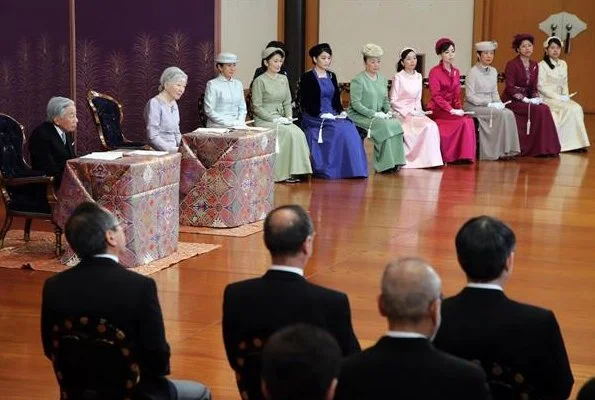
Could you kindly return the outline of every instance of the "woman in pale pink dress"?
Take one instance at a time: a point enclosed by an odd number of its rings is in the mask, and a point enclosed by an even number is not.
[[[397,72],[393,78],[390,93],[391,108],[401,123],[404,130],[404,139],[406,158],[406,165],[402,168],[424,168],[442,166],[443,162],[440,149],[440,137],[438,127],[435,122],[426,116],[421,106],[422,90],[422,75],[415,70],[417,63],[416,51],[412,48],[406,47],[400,53],[400,57],[397,66]]]

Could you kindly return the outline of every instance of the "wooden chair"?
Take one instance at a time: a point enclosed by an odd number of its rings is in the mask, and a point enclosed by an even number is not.
[[[260,383],[261,355],[266,339],[258,337],[248,338],[239,342],[237,350],[237,356],[233,364],[236,377],[236,381],[238,389],[243,400],[263,400],[264,398],[261,392]]]
[[[133,399],[135,389],[140,380],[140,369],[135,359],[133,350],[124,332],[110,324],[105,319],[85,316],[74,318],[68,318],[53,325],[51,357],[54,371],[60,387],[60,399],[65,400],[74,400]]]
[[[499,362],[482,360],[470,360],[485,371],[492,395],[493,400],[527,400],[536,399],[533,394],[534,390],[533,386],[527,380],[524,374],[509,366],[506,366]]]
[[[120,148],[133,149],[146,149],[151,147],[144,143],[131,141],[126,138],[122,131],[123,112],[121,103],[120,103],[112,97],[92,90],[90,90],[87,95],[88,105],[100,139],[103,149],[107,151]]]
[[[0,232],[0,247],[3,247],[5,237],[12,223],[14,217],[25,217],[24,240],[28,241],[30,237],[31,224],[33,219],[48,220],[52,222],[56,238],[55,253],[58,257],[62,252],[61,239],[62,231],[53,220],[53,208],[57,201],[54,185],[54,178],[47,176],[42,172],[33,170],[25,161],[23,157],[23,146],[25,142],[24,127],[8,115],[0,114],[0,198],[5,210],[4,220]]]

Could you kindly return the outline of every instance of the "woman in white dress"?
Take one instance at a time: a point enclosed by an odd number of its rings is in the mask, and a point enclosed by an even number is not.
[[[478,62],[467,72],[465,84],[465,99],[464,110],[475,112],[474,116],[479,123],[479,160],[490,160],[507,159],[520,154],[520,146],[515,116],[513,112],[505,107],[500,98],[497,86],[497,70],[491,66],[494,58],[497,43],[493,41],[483,41],[475,44],[478,58]]]
[[[556,126],[561,147],[561,151],[565,151],[585,149],[590,145],[584,122],[584,114],[581,106],[570,98],[568,84],[568,71],[566,61],[559,59],[563,43],[559,37],[551,36],[544,43],[545,52],[543,61],[539,62],[538,85],[538,90],[551,111]]]
[[[416,71],[417,61],[416,50],[410,47],[406,47],[399,53],[400,57],[397,64],[397,73],[393,76],[390,92],[390,100],[391,108],[396,117],[400,121],[404,131],[404,140],[406,159],[406,164],[402,168],[424,168],[442,166],[443,162],[440,150],[440,137],[437,124],[426,116],[421,106],[422,90],[422,75]]]
[[[209,81],[206,86],[204,104],[204,111],[208,118],[207,123],[207,127],[233,127],[244,126],[247,112],[242,82],[234,78],[238,58],[235,54],[229,53],[219,53],[215,61],[219,76]]]

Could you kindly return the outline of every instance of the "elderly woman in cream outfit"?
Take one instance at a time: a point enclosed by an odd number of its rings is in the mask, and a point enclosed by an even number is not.
[[[229,53],[219,53],[215,59],[216,67],[219,72],[219,76],[209,81],[206,86],[204,104],[204,111],[208,118],[207,127],[225,127],[244,126],[247,112],[242,82],[234,78],[238,58],[235,54]]]
[[[179,110],[177,102],[181,97],[185,90],[187,82],[187,76],[180,68],[171,66],[165,69],[162,74],[160,79],[159,94],[148,101],[145,108],[145,118],[147,135],[150,145],[156,150],[173,152],[177,151],[181,141],[181,134],[179,126],[180,121]]]
[[[570,99],[568,84],[568,70],[566,61],[559,59],[563,43],[559,37],[551,36],[543,43],[545,51],[544,58],[539,64],[538,82],[537,87],[539,92],[550,109],[556,126],[561,147],[561,151],[566,151],[584,149],[590,145],[584,122],[584,116],[582,108],[578,103]]]

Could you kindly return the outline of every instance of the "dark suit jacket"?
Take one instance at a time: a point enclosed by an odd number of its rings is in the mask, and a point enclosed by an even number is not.
[[[316,117],[321,114],[321,92],[317,77],[314,69],[303,73],[300,79],[298,93],[300,106],[303,112]],[[338,86],[336,75],[332,72],[328,70],[327,74],[330,78],[335,89],[332,101],[332,104],[335,112],[340,113],[343,109],[340,99],[340,92]]]
[[[34,129],[29,139],[28,145],[31,161],[32,169],[42,171],[47,175],[55,177],[56,186],[60,184],[62,176],[67,160],[71,159],[76,157],[74,149],[72,133],[66,133],[66,144],[63,143],[61,138],[53,123],[46,121]]]
[[[478,367],[469,362],[450,355],[436,349],[427,338],[393,338],[384,336],[372,347],[344,361],[339,379],[335,400],[388,399],[405,399],[428,400],[438,399],[451,400],[482,400],[490,398],[485,373]]]
[[[249,399],[254,400],[262,398],[259,379],[259,360],[251,365],[247,373],[238,365],[239,343],[256,337],[266,340],[270,335],[279,329],[298,322],[308,323],[325,329],[331,333],[338,342],[344,356],[359,352],[360,347],[352,327],[349,302],[346,294],[309,283],[304,277],[294,273],[279,271],[268,271],[263,277],[230,284],[225,288],[223,307],[223,335],[227,356],[231,367],[237,372],[242,372],[247,381]]]
[[[164,376],[169,374],[170,349],[166,340],[163,319],[154,280],[126,269],[121,265],[110,259],[104,258],[88,258],[74,267],[47,279],[43,289],[41,319],[41,330],[44,354],[51,359],[51,345],[52,325],[68,317],[89,316],[103,317],[110,323],[122,330],[133,344],[140,369],[139,398],[150,399],[169,399],[168,383]]]
[[[442,325],[434,342],[437,347],[454,355],[470,360],[475,359],[483,361],[496,362],[508,366],[525,375],[526,381],[534,385],[538,398],[565,399],[569,397],[573,383],[573,379],[560,329],[552,311],[521,303],[508,299],[502,291],[489,289],[465,288],[461,293],[445,300],[442,305]]]

